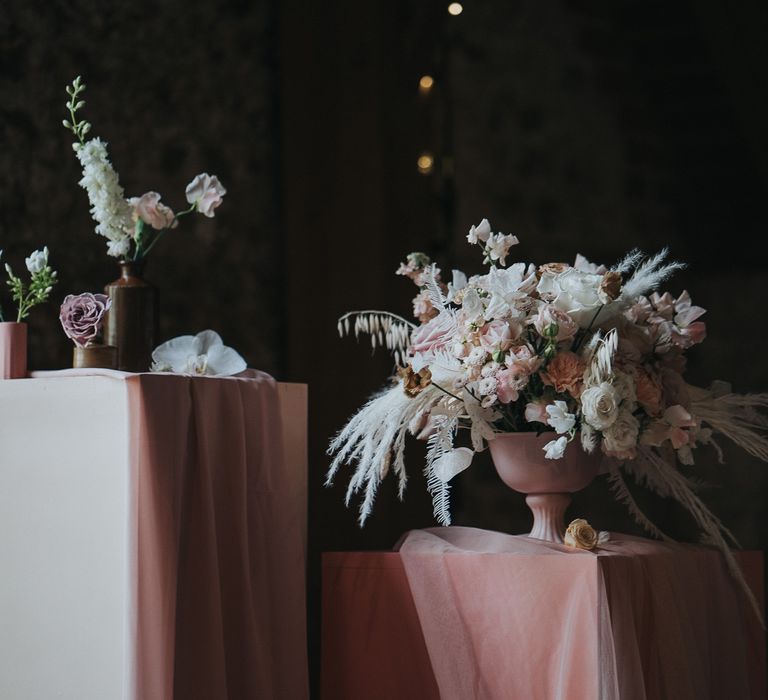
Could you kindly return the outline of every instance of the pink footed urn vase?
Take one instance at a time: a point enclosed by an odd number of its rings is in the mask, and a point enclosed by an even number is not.
[[[583,451],[578,439],[570,442],[561,459],[546,459],[543,447],[558,436],[551,431],[538,436],[534,433],[508,433],[498,435],[488,443],[493,462],[497,472],[504,483],[513,490],[526,494],[526,503],[533,513],[534,523],[529,537],[562,544],[565,530],[564,515],[571,500],[571,494],[586,487],[600,471],[601,455],[598,451],[590,455]]]

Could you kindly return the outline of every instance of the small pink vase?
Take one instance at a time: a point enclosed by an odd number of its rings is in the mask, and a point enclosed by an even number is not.
[[[510,433],[498,435],[488,443],[496,471],[507,486],[526,495],[526,502],[534,515],[534,526],[528,536],[552,542],[562,543],[565,530],[564,515],[571,500],[571,494],[586,487],[600,471],[601,455],[597,452],[590,455],[583,451],[578,440],[569,443],[562,459],[546,459],[543,446],[558,436],[551,431],[538,436],[534,433]]]
[[[27,377],[27,324],[15,322],[0,322],[0,379],[15,379]]]

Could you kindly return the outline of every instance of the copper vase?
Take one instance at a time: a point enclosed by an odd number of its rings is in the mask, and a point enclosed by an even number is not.
[[[105,317],[104,330],[104,343],[117,348],[117,366],[119,370],[134,372],[148,372],[151,364],[151,355],[155,345],[157,318],[156,309],[157,305],[155,288],[141,278],[141,267],[133,261],[120,261],[121,274],[119,278],[105,287],[105,292],[111,300],[111,306]]]

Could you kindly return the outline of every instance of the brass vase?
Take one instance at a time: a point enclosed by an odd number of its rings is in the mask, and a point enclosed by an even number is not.
[[[157,319],[157,297],[155,288],[141,277],[141,268],[138,263],[131,261],[120,261],[121,276],[104,288],[111,301],[111,306],[105,317],[104,330],[104,343],[117,348],[117,366],[119,370],[134,372],[148,372],[151,364],[151,354],[155,346]]]

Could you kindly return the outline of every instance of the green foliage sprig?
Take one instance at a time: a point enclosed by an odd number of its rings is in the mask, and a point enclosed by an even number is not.
[[[10,265],[6,263],[5,268],[8,275],[7,283],[11,291],[11,295],[18,308],[17,323],[29,316],[29,312],[33,307],[46,301],[51,293],[53,287],[57,282],[57,273],[48,265],[48,248],[44,248],[31,254],[26,260],[27,269],[30,273],[30,281],[27,286],[22,279],[14,274]]]

